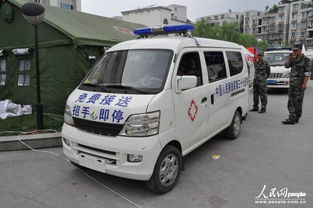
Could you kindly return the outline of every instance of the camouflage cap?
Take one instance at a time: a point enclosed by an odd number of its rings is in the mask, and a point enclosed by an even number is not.
[[[293,46],[293,50],[299,50],[300,49],[301,50],[302,49],[302,45],[300,44],[296,44]]]

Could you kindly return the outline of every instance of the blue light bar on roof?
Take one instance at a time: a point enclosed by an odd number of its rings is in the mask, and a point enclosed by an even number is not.
[[[189,25],[186,24],[182,25],[168,25],[156,28],[143,28],[137,29],[133,31],[134,34],[142,36],[143,35],[151,35],[160,34],[177,33],[191,31],[195,29],[193,25]]]

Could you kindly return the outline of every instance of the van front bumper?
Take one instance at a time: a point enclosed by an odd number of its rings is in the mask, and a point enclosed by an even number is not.
[[[68,125],[64,123],[62,130],[62,135],[63,151],[66,157],[73,162],[79,165],[105,173],[116,176],[132,179],[145,181],[150,179],[153,173],[154,167],[158,157],[162,149],[160,144],[158,135],[149,137],[125,137],[119,136],[115,137],[105,136],[84,131]],[[128,154],[141,155],[143,160],[140,162],[128,162]]]

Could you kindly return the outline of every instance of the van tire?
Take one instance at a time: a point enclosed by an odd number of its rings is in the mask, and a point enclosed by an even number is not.
[[[177,148],[171,145],[167,145],[162,151],[159,156],[155,166],[154,169],[153,174],[150,180],[146,182],[147,187],[153,192],[157,194],[163,194],[168,192],[172,190],[175,186],[179,178],[181,172],[182,166],[182,158],[181,154]],[[166,175],[173,176],[169,179],[166,179],[163,177],[164,180],[160,179],[162,178],[161,173],[161,169],[163,167]],[[170,164],[166,164],[167,160],[171,160]]]
[[[242,117],[241,113],[237,110],[234,115],[232,121],[231,125],[225,130],[225,134],[228,139],[232,140],[237,139],[240,133],[241,129]]]

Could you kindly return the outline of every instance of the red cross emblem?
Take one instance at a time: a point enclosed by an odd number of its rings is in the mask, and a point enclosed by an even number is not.
[[[198,112],[198,107],[195,101],[193,100],[192,99],[190,106],[189,105],[188,115],[191,120],[194,121]]]

